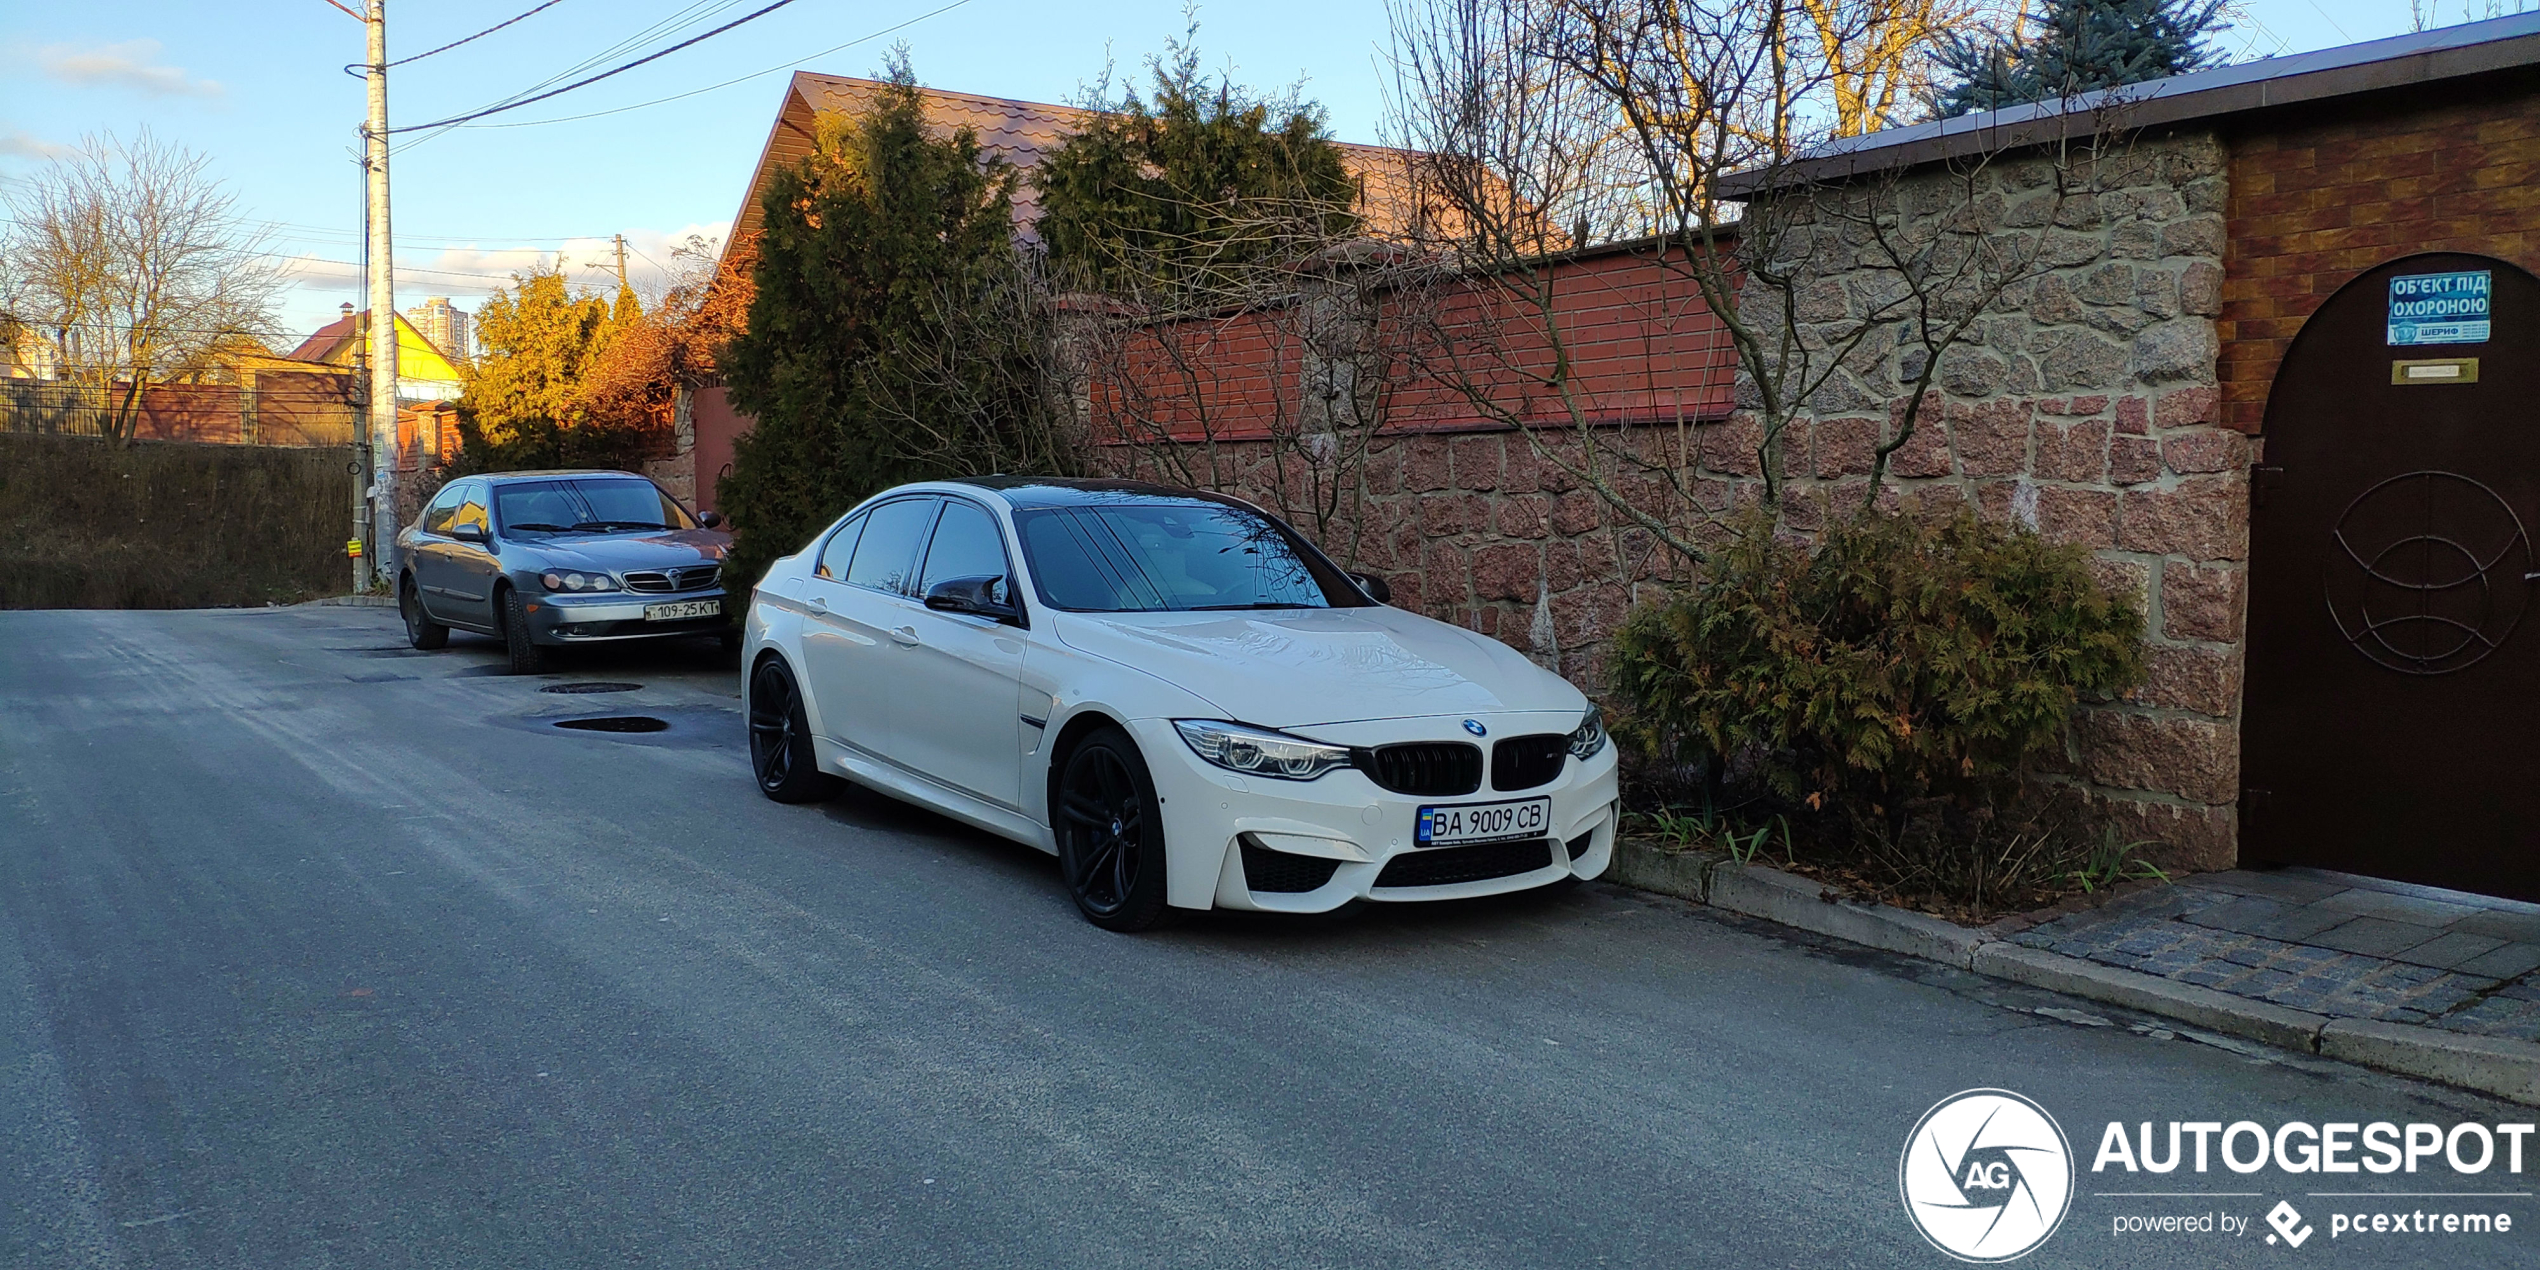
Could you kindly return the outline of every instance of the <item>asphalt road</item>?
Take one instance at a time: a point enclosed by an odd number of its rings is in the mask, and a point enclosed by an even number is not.
[[[2512,1236],[2361,1243],[2320,1239],[2297,1252],[2250,1238],[2112,1235],[2121,1212],[2255,1212],[2322,1186],[2283,1176],[2110,1180],[2086,1170],[2109,1119],[2530,1121],[2531,1112],[2338,1066],[2147,1033],[2113,1012],[1897,958],[1841,950],[1604,885],[1480,904],[1361,910],[1318,921],[1208,916],[1156,937],[1108,936],[1075,916],[1047,858],[863,793],[815,808],[765,803],[748,780],[734,676],[707,646],[573,662],[542,680],[502,676],[490,641],[410,654],[385,610],[308,608],[257,612],[0,614],[0,1265],[46,1267],[1619,1266],[1950,1265],[1908,1225],[1897,1194],[1897,1154],[1927,1106],[1970,1086],[2017,1089],[2054,1112],[2083,1160],[2082,1198],[2030,1265],[2534,1264],[2533,1200],[2475,1201],[2518,1217]],[[673,726],[637,737],[565,732],[553,718],[642,712]],[[2153,1200],[2089,1195],[2145,1183],[2267,1192],[2264,1198]],[[638,692],[568,697],[540,688],[594,678],[642,683]],[[2529,1178],[2493,1174],[2430,1190],[2529,1191]]]

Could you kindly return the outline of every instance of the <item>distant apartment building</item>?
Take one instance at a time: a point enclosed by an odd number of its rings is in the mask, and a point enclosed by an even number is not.
[[[432,297],[405,312],[406,319],[447,358],[463,361],[471,357],[471,315],[466,311],[456,308],[448,297]]]

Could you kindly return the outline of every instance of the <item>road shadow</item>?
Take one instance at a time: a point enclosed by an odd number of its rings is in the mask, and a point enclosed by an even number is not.
[[[1409,945],[1488,937],[1509,932],[1516,924],[1591,910],[1600,902],[1584,888],[1556,885],[1509,894],[1463,899],[1410,902],[1355,901],[1327,914],[1289,914],[1212,910],[1189,913],[1155,937],[1228,948],[1266,951],[1286,947],[1322,951],[1329,946]],[[1081,921],[1067,900],[1057,857],[884,794],[850,783],[842,793],[818,805],[823,816],[842,829],[889,833],[924,848],[954,854],[986,876],[1046,893],[1061,901],[1051,920]]]
[[[685,681],[723,678],[736,693],[739,687],[739,652],[725,654],[716,640],[680,638],[548,648],[547,666],[538,677],[605,677],[675,676]],[[500,668],[508,664],[504,643],[489,637],[454,631],[441,655],[456,654],[483,665]]]

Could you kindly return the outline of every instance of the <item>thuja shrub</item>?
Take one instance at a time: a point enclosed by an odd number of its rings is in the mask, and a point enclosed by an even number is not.
[[[1831,526],[1812,543],[1779,536],[1768,518],[1750,517],[1685,590],[1637,610],[1617,635],[1611,664],[1626,731],[1656,753],[1705,754],[1779,801],[1841,815],[1893,844],[1914,809],[1938,798],[1965,808],[1992,801],[2041,755],[2058,746],[2077,702],[2117,694],[2141,681],[2143,614],[2097,584],[2084,551],[1960,511],[1952,515],[1869,514]]]

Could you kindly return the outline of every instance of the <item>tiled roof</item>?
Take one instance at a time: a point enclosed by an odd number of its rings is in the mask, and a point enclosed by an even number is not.
[[[287,356],[292,360],[321,363],[327,363],[346,341],[357,338],[361,321],[360,315],[346,315],[314,332]]]
[[[1039,215],[1038,195],[1027,177],[1044,155],[1061,145],[1098,114],[1078,107],[1004,99],[923,87],[919,90],[929,124],[948,134],[965,126],[975,133],[983,149],[1002,158],[1028,174],[1015,200],[1015,220],[1026,237]],[[735,237],[755,231],[760,225],[760,194],[775,174],[811,155],[819,116],[857,113],[869,107],[882,82],[798,71],[789,83],[775,123],[733,223]],[[1381,224],[1408,218],[1396,209],[1408,198],[1409,166],[1404,151],[1341,142],[1344,165],[1361,180],[1368,194],[1367,215]]]

